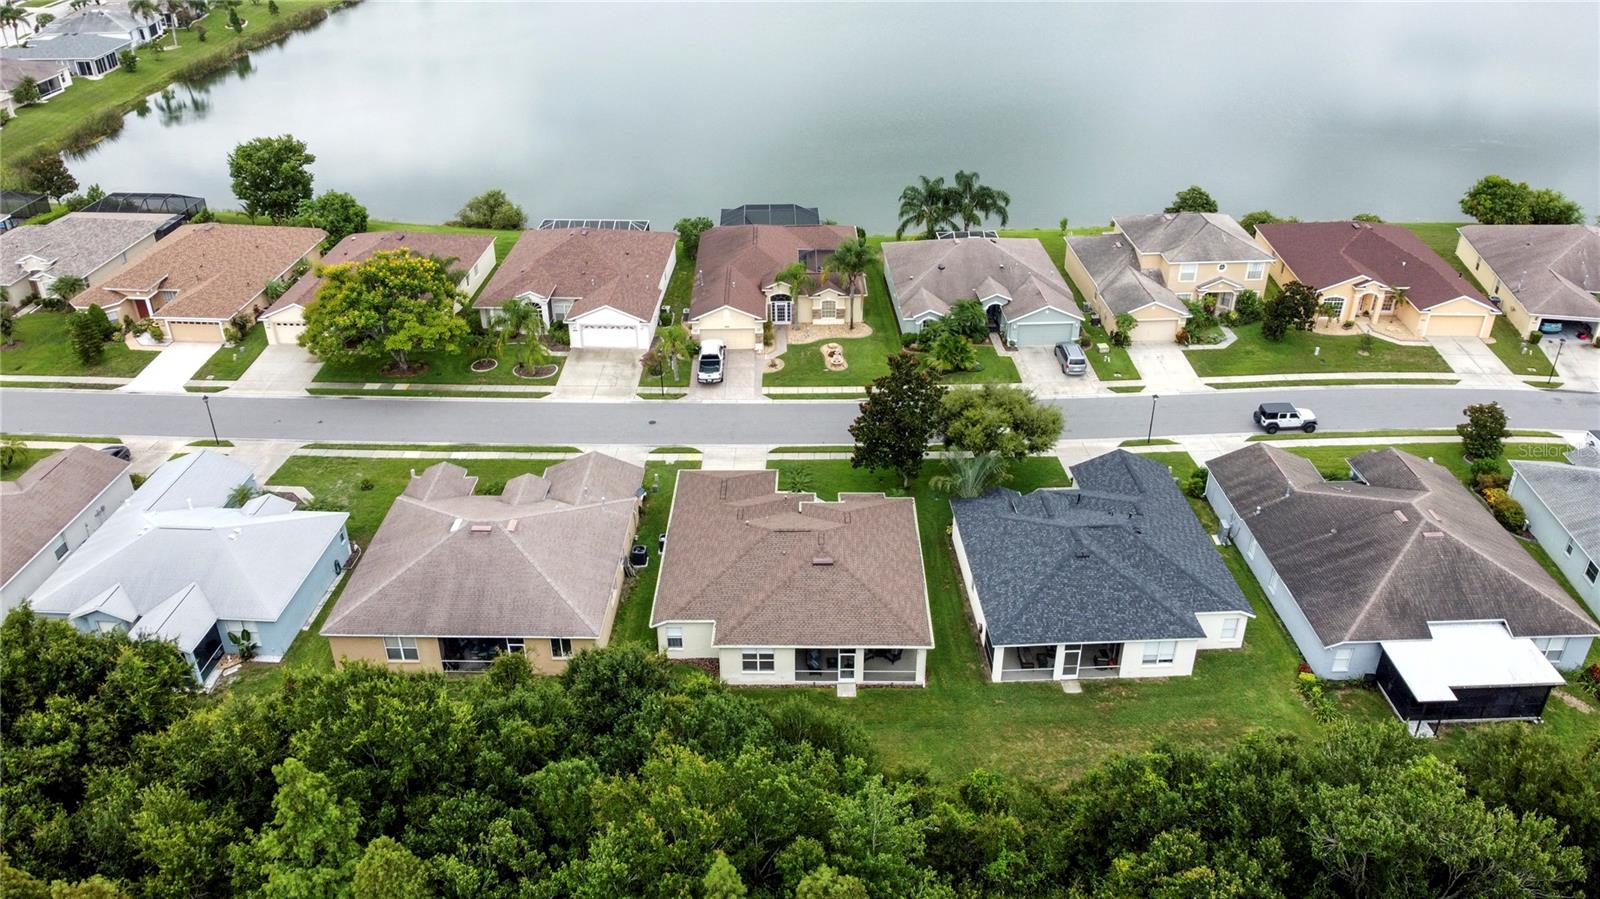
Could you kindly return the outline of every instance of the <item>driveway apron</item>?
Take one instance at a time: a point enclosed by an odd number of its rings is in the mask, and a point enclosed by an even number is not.
[[[132,381],[117,390],[132,393],[185,393],[184,386],[220,347],[220,345],[194,342],[176,342],[160,352]]]

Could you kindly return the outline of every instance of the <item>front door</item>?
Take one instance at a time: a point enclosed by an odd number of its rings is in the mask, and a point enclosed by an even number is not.
[[[789,298],[772,299],[771,306],[771,320],[774,325],[789,325],[792,321],[792,302]]]
[[[838,654],[838,681],[852,683],[857,680],[856,663],[856,649],[839,649]]]
[[[1077,679],[1081,653],[1081,645],[1074,644],[1064,646],[1062,671],[1061,676],[1065,679]]]
[[[994,304],[989,306],[986,311],[988,320],[989,330],[993,332],[998,332],[1002,329],[1003,319],[1002,307],[998,304]]]

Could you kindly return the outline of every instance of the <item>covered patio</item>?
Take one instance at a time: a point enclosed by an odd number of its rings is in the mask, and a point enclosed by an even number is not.
[[[1065,644],[998,647],[1000,682],[1113,678],[1119,676],[1124,645],[1120,643],[1096,643],[1092,644]]]
[[[1383,654],[1376,670],[1376,681],[1387,701],[1414,736],[1434,735],[1441,724],[1501,720],[1540,720],[1551,689],[1565,683],[1564,678],[1530,639],[1514,637],[1498,622],[1430,624],[1431,640],[1382,641]]]
[[[898,683],[911,684],[917,682],[918,650],[898,648],[831,648],[798,648],[794,650],[795,683]]]

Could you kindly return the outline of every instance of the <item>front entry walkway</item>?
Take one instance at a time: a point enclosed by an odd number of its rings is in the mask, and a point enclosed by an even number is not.
[[[230,393],[285,394],[300,394],[311,385],[322,364],[305,349],[297,345],[279,344],[267,346],[256,360],[230,388]]]
[[[219,343],[177,342],[159,352],[156,359],[151,362],[131,381],[117,390],[124,392],[143,393],[185,393],[184,386],[220,347]]]
[[[586,348],[570,350],[551,398],[558,400],[578,400],[612,402],[631,401],[637,392],[642,368],[637,349],[600,349]]]

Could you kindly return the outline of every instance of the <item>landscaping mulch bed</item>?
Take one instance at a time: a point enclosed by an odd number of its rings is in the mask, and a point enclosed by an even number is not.
[[[388,378],[411,378],[418,377],[426,373],[430,367],[425,363],[417,363],[405,367],[397,366],[387,366],[379,370],[379,375]]]
[[[523,366],[519,364],[512,370],[517,377],[527,379],[543,379],[548,378],[555,374],[559,370],[559,366],[553,364],[538,367],[530,371]]]
[[[498,359],[486,358],[471,362],[470,369],[475,372],[484,373],[495,370],[499,364]]]

